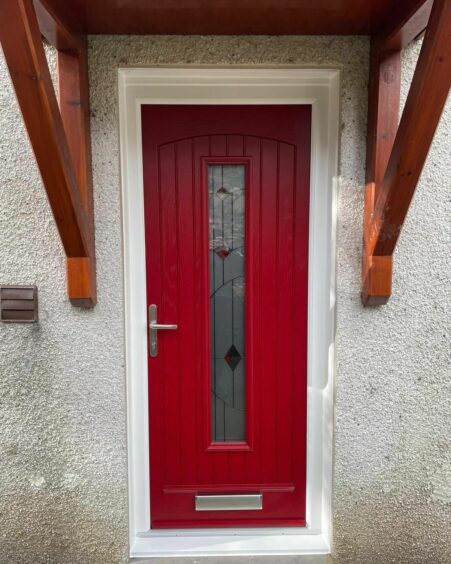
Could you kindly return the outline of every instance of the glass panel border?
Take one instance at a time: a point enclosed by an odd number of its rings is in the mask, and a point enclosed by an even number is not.
[[[205,254],[205,296],[208,313],[205,347],[203,407],[202,417],[204,424],[204,448],[206,452],[221,451],[227,452],[253,450],[253,391],[252,354],[253,346],[250,338],[251,330],[250,326],[252,302],[250,289],[252,282],[252,273],[250,265],[252,253],[252,241],[250,235],[252,231],[252,214],[249,206],[252,175],[252,158],[244,156],[210,156],[201,158],[202,177],[203,231],[203,247]],[[212,440],[211,423],[211,360],[210,327],[210,300],[209,247],[210,243],[209,222],[209,169],[210,165],[245,165],[245,217],[244,221],[245,225],[244,239],[246,243],[244,274],[246,282],[246,289],[244,302],[245,316],[245,381],[246,390],[245,395],[245,441],[217,442]]]
[[[245,442],[246,388],[245,310],[245,250],[247,243],[245,239],[245,221],[246,165],[242,163],[213,164],[209,163],[208,170],[209,214],[210,323],[211,393],[210,403],[212,441],[220,443],[229,442]]]

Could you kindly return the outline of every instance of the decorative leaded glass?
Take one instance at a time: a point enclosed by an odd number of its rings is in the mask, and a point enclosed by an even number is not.
[[[210,237],[210,300],[211,338],[212,440],[216,442],[233,442],[245,440],[245,375],[244,324],[244,257],[245,165],[225,164],[223,165],[209,165],[208,170]]]

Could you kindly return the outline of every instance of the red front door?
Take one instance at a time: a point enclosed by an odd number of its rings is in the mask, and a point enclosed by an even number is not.
[[[307,347],[307,297],[310,141],[311,106],[146,106],[142,108],[143,155],[149,323],[177,325],[176,328],[149,329],[149,381],[151,520],[153,528],[274,526],[305,526]]]

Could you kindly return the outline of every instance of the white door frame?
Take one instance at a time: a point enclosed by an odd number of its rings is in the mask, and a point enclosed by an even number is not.
[[[171,67],[167,68],[122,68],[118,70],[123,221],[128,431],[129,501],[130,553],[131,557],[269,554],[326,554],[330,552],[333,404],[335,279],[335,204],[337,181],[339,126],[339,71],[334,69],[268,68]],[[143,104],[312,104],[311,196],[310,207],[308,338],[307,457],[307,526],[287,528],[256,528],[173,530],[150,530],[149,448],[147,384],[147,348],[143,180],[140,109]]]

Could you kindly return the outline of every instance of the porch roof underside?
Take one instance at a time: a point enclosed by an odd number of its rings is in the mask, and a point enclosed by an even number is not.
[[[63,14],[71,23],[71,27],[80,33],[91,34],[271,34],[342,35],[349,34],[382,35],[396,23],[407,18],[423,4],[428,4],[429,12],[431,2],[426,0],[218,0],[42,0],[43,4],[58,14]],[[40,0],[35,0],[35,4],[39,4]]]

